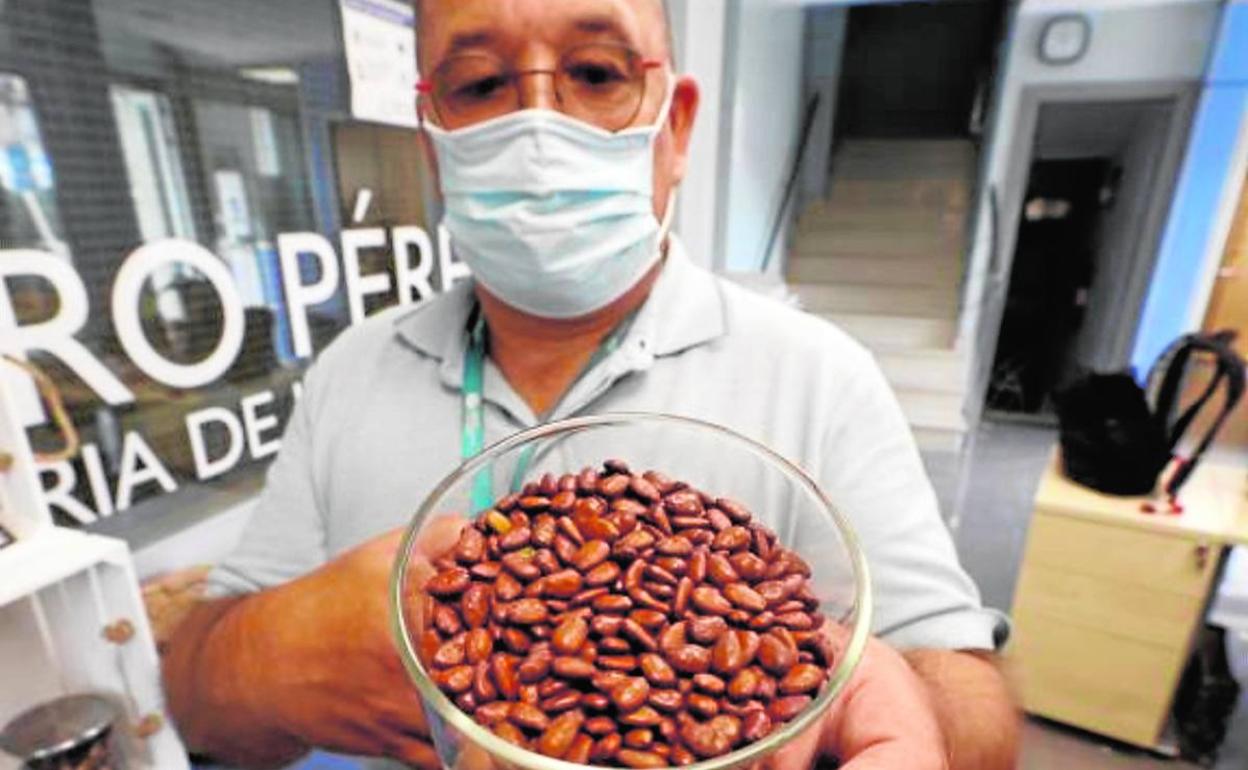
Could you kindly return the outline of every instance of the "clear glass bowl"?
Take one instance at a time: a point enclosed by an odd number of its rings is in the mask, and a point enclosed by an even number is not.
[[[772,764],[778,751],[811,731],[844,686],[858,662],[869,635],[871,603],[866,559],[848,522],[808,474],[767,447],[730,430],[708,422],[661,414],[624,413],[572,418],[523,431],[496,443],[449,474],[423,502],[407,529],[392,578],[391,599],[394,627],[401,657],[422,698],[433,741],[444,767],[462,770],[502,767],[529,770],[571,770],[582,766],[526,750],[500,738],[457,707],[434,683],[419,657],[421,587],[433,571],[424,552],[430,539],[440,539],[448,548],[466,517],[480,509],[472,501],[495,500],[515,490],[514,484],[535,480],[547,471],[557,475],[600,465],[608,458],[624,459],[636,474],[653,468],[717,497],[730,497],[748,506],[756,519],[774,531],[782,544],[798,553],[812,568],[811,584],[830,627],[838,654],[826,685],[805,711],[764,738],[724,755],[689,766],[701,770],[725,770],[759,763]]]

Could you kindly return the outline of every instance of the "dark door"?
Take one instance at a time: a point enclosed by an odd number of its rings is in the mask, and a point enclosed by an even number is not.
[[[1035,414],[1051,410],[1050,395],[1063,377],[1072,344],[1082,326],[1097,255],[1097,231],[1102,209],[1101,196],[1114,166],[1107,159],[1039,160],[1032,164],[1019,227],[1008,292],[987,397],[988,409]]]
[[[890,138],[951,137],[966,136],[977,87],[990,68],[992,50],[1004,3],[987,0],[951,0],[937,3],[920,2],[855,6],[849,11],[837,113],[837,137]]]

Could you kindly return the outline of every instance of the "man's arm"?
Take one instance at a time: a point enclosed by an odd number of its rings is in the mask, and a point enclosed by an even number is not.
[[[1006,770],[1017,767],[1020,717],[994,655],[982,652],[917,649],[903,652],[903,656],[925,684],[947,745],[950,770]]]
[[[271,636],[256,620],[261,619],[247,605],[265,600],[259,595],[202,602],[193,608],[174,633],[162,663],[162,672],[169,708],[189,749],[243,767],[277,767],[291,762],[307,750],[307,746],[273,725],[274,711],[263,706],[259,697],[272,689],[265,680],[265,667],[259,664],[252,642]]]
[[[311,745],[350,754],[393,757],[416,767],[439,768],[436,755],[427,740],[427,728],[415,688],[409,682],[389,633],[388,579],[402,533],[396,530],[358,547],[304,577],[245,597],[207,602],[196,607],[174,633],[162,665],[170,712],[191,750],[242,767],[277,767],[299,756]],[[430,533],[433,552],[444,551],[456,531]]]

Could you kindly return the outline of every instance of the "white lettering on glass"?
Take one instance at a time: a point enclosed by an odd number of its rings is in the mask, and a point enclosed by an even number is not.
[[[171,387],[186,389],[209,385],[227,372],[240,353],[245,332],[243,301],[226,263],[191,240],[170,239],[150,242],[126,256],[116,277],[110,299],[116,335],[125,354],[148,376]],[[331,241],[312,231],[277,235],[281,280],[293,351],[299,358],[313,355],[308,309],[332,299],[343,279],[350,325],[365,319],[364,297],[389,292],[393,280],[388,272],[361,274],[360,251],[385,247],[389,236],[395,288],[400,305],[421,301],[471,275],[466,265],[453,259],[448,230],[438,228],[436,252],[430,234],[418,226],[355,228],[341,232],[341,258]],[[86,326],[91,310],[85,286],[71,262],[43,250],[0,250],[0,351],[23,359],[30,350],[54,355],[107,404],[122,405],[135,401],[134,393],[75,336]],[[173,263],[189,265],[207,278],[222,305],[222,334],[210,356],[187,365],[166,359],[149,342],[140,323],[144,287],[157,270]],[[131,431],[122,437],[117,488],[111,491],[104,458],[116,455],[93,444],[82,445],[81,460],[85,484],[80,499],[74,496],[80,478],[71,460],[43,465],[46,502],[84,525],[129,508],[140,485],[155,483],[166,493],[178,487],[164,464],[140,434]],[[276,400],[271,390],[243,397],[236,410],[208,406],[184,417],[197,479],[209,479],[229,472],[247,455],[258,459],[276,455],[280,447],[279,419],[267,408]],[[42,320],[20,324],[9,281],[29,277],[49,286],[54,313]],[[11,380],[19,418],[26,428],[46,423],[48,419],[30,376],[14,367],[0,367],[0,376]],[[212,426],[225,429],[226,447],[208,447],[205,432]],[[297,381],[290,385],[293,400],[301,400],[304,385]],[[300,269],[304,254],[313,260],[310,271]],[[439,279],[436,291],[432,278],[436,259]],[[83,502],[89,494],[94,506]]]
[[[244,313],[241,299],[229,271],[221,260],[197,243],[179,239],[165,239],[146,244],[131,254],[118,273],[112,292],[112,308],[115,327],[122,345],[133,362],[150,377],[172,387],[187,389],[203,386],[217,379],[229,369],[240,351],[244,334]],[[150,343],[143,330],[140,317],[141,295],[144,284],[155,270],[176,263],[188,264],[206,277],[216,292],[222,307],[222,333],[212,353],[203,360],[193,364],[179,364],[166,359]]]
[[[129,431],[124,438],[116,499],[116,507],[119,512],[130,507],[134,491],[139,487],[154,480],[167,493],[174,491],[177,487],[176,483],[154,452],[139,433]]]
[[[58,508],[81,524],[86,525],[94,522],[100,517],[97,513],[73,495],[77,480],[77,475],[69,460],[62,460],[39,466],[40,475],[51,474],[53,478],[51,486],[45,485],[43,493],[45,502],[49,508],[54,507]]]
[[[84,284],[69,263],[47,252],[32,250],[9,250],[0,252],[0,350],[23,360],[29,350],[41,350],[57,357],[109,404],[120,405],[134,401],[133,393],[94,356],[74,335],[81,330],[88,320],[89,304]],[[9,294],[6,279],[19,276],[37,277],[50,284],[57,299],[58,309],[51,317],[40,322],[18,325],[15,304]],[[33,382],[27,374],[15,367],[5,366],[0,371],[0,377],[8,377],[16,398],[19,418],[24,426],[29,427],[45,423],[47,418]]]
[[[81,454],[90,490],[95,503],[97,516],[104,517],[112,515],[114,511],[113,502],[99,449],[95,444],[87,444],[81,447]]]
[[[278,236],[278,246],[284,292],[287,300],[293,348],[297,357],[311,356],[312,350],[306,311],[309,307],[330,300],[339,284],[339,270],[336,255],[330,242],[321,235],[311,232],[284,233]],[[302,282],[299,256],[306,253],[315,257],[319,265],[319,279],[307,285]]]
[[[191,447],[197,480],[206,480],[224,474],[233,468],[241,459],[243,451],[243,427],[238,417],[230,410],[223,407],[208,407],[189,414],[185,418],[188,437]],[[209,457],[209,451],[205,444],[204,427],[214,422],[224,427],[228,437],[226,450],[220,457],[214,458]]]
[[[386,236],[384,228],[361,228],[343,230],[341,234],[342,254],[346,292],[351,325],[365,319],[364,296],[372,294],[382,294],[391,290],[390,274],[383,272],[361,275],[360,262],[360,250],[382,248],[386,245]]]
[[[280,437],[276,436],[268,440],[264,439],[263,433],[277,427],[279,423],[278,418],[272,414],[259,415],[258,410],[262,407],[275,401],[273,391],[262,391],[243,398],[240,403],[246,434],[248,449],[253,459],[258,459],[276,454],[280,448]]]
[[[454,260],[451,246],[449,230],[440,224],[437,231],[439,240],[438,253],[442,291],[448,291],[456,281],[469,277],[472,273],[465,263]]]
[[[434,293],[430,280],[433,266],[432,254],[433,250],[432,242],[424,229],[416,226],[393,227],[391,235],[394,262],[398,286],[398,304],[409,304],[414,301],[431,297]],[[409,252],[414,245],[418,251],[415,265],[410,263]],[[415,290],[415,298],[411,295]]]

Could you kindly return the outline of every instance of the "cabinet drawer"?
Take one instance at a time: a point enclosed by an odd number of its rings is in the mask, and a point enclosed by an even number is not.
[[[1029,532],[1025,556],[1025,564],[1047,567],[1060,572],[1097,577],[1203,599],[1217,563],[1217,548],[1179,537],[1136,529],[1096,523],[1037,510]]]
[[[1020,573],[1014,604],[1014,613],[1034,612],[1063,623],[1094,630],[1109,631],[1121,636],[1176,650],[1186,648],[1193,628],[1203,609],[1203,598],[1124,581],[1083,574],[1067,569],[1060,569],[1028,561]]]
[[[1166,716],[1185,656],[1183,650],[1168,649],[1105,632],[1072,626],[1035,612],[1025,610],[1015,614],[1016,631],[1008,654],[1020,676],[1026,711],[1142,746],[1154,747]]]

